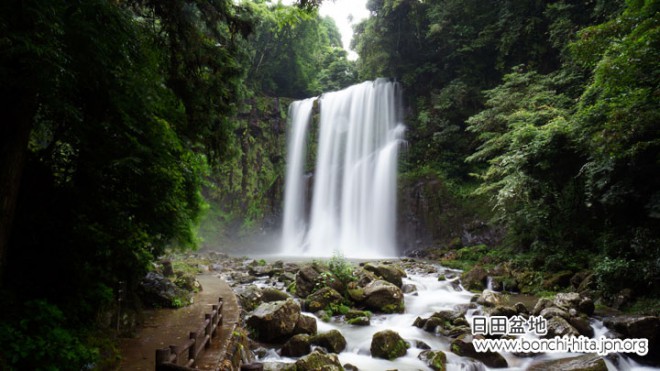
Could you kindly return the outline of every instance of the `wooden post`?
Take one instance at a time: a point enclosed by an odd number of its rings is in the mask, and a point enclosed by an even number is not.
[[[195,332],[190,332],[189,335],[189,339],[192,339],[193,341],[192,345],[190,346],[189,351],[188,360],[195,359],[196,357],[196,353],[197,343],[196,339],[197,337],[197,333]]]

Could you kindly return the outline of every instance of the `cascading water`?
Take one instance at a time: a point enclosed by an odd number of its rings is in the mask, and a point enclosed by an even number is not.
[[[305,194],[302,167],[306,160],[305,145],[313,102],[309,100],[294,102],[290,110],[291,120],[285,199],[283,237],[283,253],[290,255],[328,256],[336,252],[352,258],[373,258],[397,255],[395,236],[396,208],[396,173],[399,147],[403,139],[404,126],[400,122],[400,94],[398,84],[384,79],[356,84],[342,91],[327,93],[320,97],[320,130],[310,219],[305,223]]]

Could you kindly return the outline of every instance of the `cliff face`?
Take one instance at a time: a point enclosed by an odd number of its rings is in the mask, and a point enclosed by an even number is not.
[[[241,113],[230,122],[231,130],[226,134],[231,138],[229,146],[223,149],[225,153],[224,160],[213,168],[210,181],[205,190],[205,196],[211,206],[199,230],[205,247],[221,247],[229,245],[246,237],[272,230],[278,229],[282,205],[286,155],[287,110],[291,99],[265,97],[257,97],[247,101]]]

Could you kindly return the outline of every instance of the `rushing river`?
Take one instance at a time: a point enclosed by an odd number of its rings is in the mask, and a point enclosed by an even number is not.
[[[408,277],[404,279],[404,284],[413,284],[418,288],[415,293],[405,294],[405,313],[384,315],[380,314],[372,316],[370,326],[358,326],[347,324],[339,317],[335,317],[329,322],[324,322],[317,317],[318,332],[323,333],[335,329],[341,331],[347,342],[346,349],[338,355],[341,363],[354,365],[360,370],[429,370],[428,366],[417,357],[424,350],[423,343],[433,350],[443,350],[447,356],[447,370],[489,370],[482,363],[453,354],[450,350],[451,338],[427,332],[412,325],[417,317],[426,318],[441,310],[454,310],[456,305],[468,305],[474,294],[457,285],[456,278],[438,281],[438,274],[430,274],[408,271]],[[387,329],[395,331],[411,345],[406,355],[391,361],[370,357],[370,346],[372,337],[375,333]],[[510,353],[502,353],[509,365],[508,369],[497,370],[524,370],[533,362],[541,360],[574,357],[581,354],[571,353],[561,353],[545,354],[534,357],[518,357]],[[642,366],[627,357],[618,357],[616,367],[610,359],[605,358],[608,370],[657,370],[658,368]],[[261,362],[295,362],[293,358],[281,357],[272,349]],[[607,330],[600,320],[592,319],[591,324],[595,331],[594,339],[607,335]],[[444,273],[447,277],[458,276],[455,271],[438,267],[440,274]],[[475,311],[480,309],[468,310],[466,317],[469,321]],[[315,318],[313,313],[304,313]]]

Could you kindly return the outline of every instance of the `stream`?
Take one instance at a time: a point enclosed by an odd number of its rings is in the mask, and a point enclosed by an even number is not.
[[[474,293],[465,290],[455,282],[456,278],[438,281],[438,274],[444,274],[448,277],[458,277],[460,272],[435,265],[438,270],[437,274],[407,271],[408,277],[403,279],[404,284],[416,285],[417,291],[405,295],[405,312],[401,314],[373,314],[370,326],[356,326],[345,323],[341,317],[333,317],[331,321],[324,322],[312,313],[304,313],[317,319],[318,332],[323,333],[332,330],[339,330],[345,338],[347,343],[346,349],[338,355],[342,365],[350,364],[361,370],[426,370],[430,368],[417,357],[424,349],[443,350],[447,357],[447,370],[490,370],[480,362],[454,354],[450,350],[451,338],[427,332],[412,325],[417,317],[426,318],[441,310],[454,310],[457,305],[469,305]],[[375,358],[370,355],[370,346],[373,334],[389,328],[402,336],[410,345],[406,355],[391,361]],[[580,353],[562,353],[542,354],[532,357],[519,357],[511,353],[501,352],[502,356],[508,361],[509,368],[500,370],[525,370],[535,361],[574,357]],[[641,365],[625,355],[604,358],[609,370],[658,370],[658,368]],[[280,357],[274,348],[258,361],[265,362],[295,362],[296,358]],[[599,319],[591,317],[590,321],[595,333],[594,338],[607,337],[608,330]],[[465,318],[470,321],[475,312],[481,310],[479,305],[474,309],[469,309]],[[262,287],[266,285],[263,280],[254,283]],[[533,334],[523,334],[528,338],[533,338]]]

